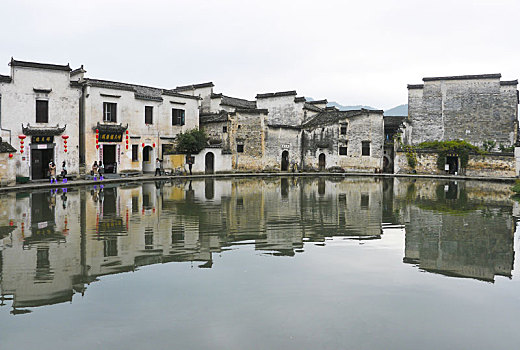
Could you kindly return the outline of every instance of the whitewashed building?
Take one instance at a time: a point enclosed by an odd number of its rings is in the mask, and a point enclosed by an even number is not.
[[[20,61],[12,59],[9,64],[11,68],[10,75],[0,75],[0,124],[2,140],[7,141],[18,150],[7,162],[11,179],[13,174],[34,180],[48,178],[48,172],[49,162],[54,161],[59,172],[64,161],[70,174],[79,174],[79,142],[78,138],[81,89],[81,85],[71,82],[70,77],[71,68],[67,65],[59,65]]]

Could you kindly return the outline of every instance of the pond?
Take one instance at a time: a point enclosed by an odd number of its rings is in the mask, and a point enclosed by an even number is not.
[[[3,194],[0,204],[0,339],[1,349],[282,349],[514,349],[519,345],[520,290],[515,253],[519,246],[516,226],[519,204],[510,198],[509,185],[484,182],[356,177],[298,178],[259,178],[136,183]]]

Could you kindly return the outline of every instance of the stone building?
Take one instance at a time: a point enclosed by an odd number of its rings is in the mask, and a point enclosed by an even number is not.
[[[514,176],[518,174],[512,149],[518,137],[518,106],[519,100],[517,86],[519,81],[502,81],[500,74],[473,75],[423,78],[423,85],[408,85],[408,118],[403,140],[410,145],[417,145],[426,141],[439,141],[464,140],[471,144],[482,148],[486,146],[491,153],[485,157],[475,154],[470,154],[467,166],[463,167],[460,161],[460,155],[456,153],[450,154],[446,157],[446,167],[440,170],[437,163],[438,153],[433,150],[417,150],[417,167],[413,169],[407,165],[405,152],[397,152],[396,167],[397,172],[448,173],[452,174],[461,173],[480,176]]]
[[[351,171],[378,172],[382,169],[383,149],[384,142],[383,135],[384,126],[383,119],[383,111],[362,109],[360,110],[340,111],[333,107],[328,107],[308,120],[303,125],[303,147],[302,158],[305,169],[316,169],[320,170],[333,169],[340,171]]]
[[[410,143],[414,145],[426,141],[440,141],[460,139],[481,147],[485,141],[494,141],[498,150],[498,145],[511,146],[516,142],[518,130],[518,81],[501,81],[501,74],[484,74],[482,75],[472,75],[423,78],[423,85],[408,85],[408,105],[410,124]]]
[[[10,63],[11,71],[10,76],[0,75],[0,118],[1,137],[19,150],[6,163],[16,175],[29,178],[33,180],[48,178],[48,168],[51,161],[56,162],[58,173],[61,169],[61,165],[65,161],[69,174],[75,175],[79,174],[79,140],[78,136],[80,107],[80,100],[82,89],[80,85],[70,80],[71,68],[67,65],[59,65],[20,61],[11,59]]]

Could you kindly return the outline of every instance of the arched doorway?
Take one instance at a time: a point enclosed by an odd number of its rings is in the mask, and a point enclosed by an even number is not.
[[[289,167],[289,153],[288,151],[284,151],[282,152],[281,167],[281,171],[287,171]]]
[[[326,167],[326,157],[324,153],[321,153],[319,156],[319,169],[320,171],[324,171]]]
[[[155,169],[155,160],[153,157],[153,148],[150,146],[146,146],[143,148],[143,152],[142,171],[145,172],[153,172]]]
[[[212,152],[208,152],[205,157],[205,173],[208,174],[213,174],[214,172],[214,155]]]

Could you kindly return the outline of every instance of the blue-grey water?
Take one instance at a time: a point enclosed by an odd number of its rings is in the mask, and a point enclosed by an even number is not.
[[[520,211],[506,184],[479,182],[359,178],[283,178],[183,181],[129,184],[2,194],[0,207],[0,349],[492,349],[517,349],[520,343],[520,288],[515,257],[518,246],[516,223]]]

